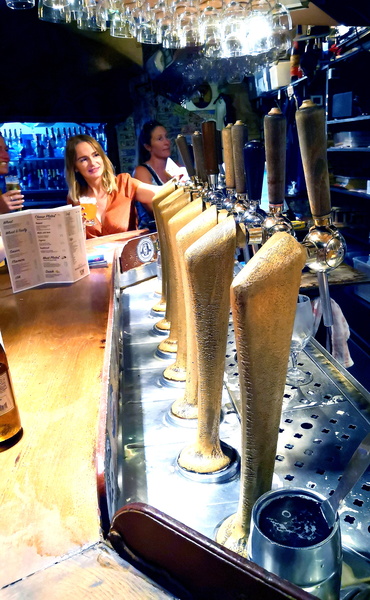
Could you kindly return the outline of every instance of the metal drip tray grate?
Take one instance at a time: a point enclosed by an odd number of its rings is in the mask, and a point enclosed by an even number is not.
[[[161,381],[163,370],[175,359],[161,360],[154,354],[162,338],[153,332],[153,326],[158,320],[150,316],[150,310],[159,298],[153,294],[158,281],[153,279],[126,288],[121,295],[122,322],[122,402],[120,418],[120,484],[121,494],[117,508],[129,502],[138,501],[146,502],[167,513],[192,528],[212,538],[216,527],[225,518],[237,510],[240,482],[238,474],[223,483],[203,483],[187,479],[181,475],[176,467],[177,456],[184,446],[195,441],[196,423],[183,427],[173,422],[168,415],[173,401],[184,392],[181,388],[165,387]],[[331,493],[351,455],[369,429],[370,395],[313,340],[300,356],[301,368],[312,372],[313,382],[298,389],[286,385],[280,429],[273,486],[312,488],[327,497]],[[347,498],[340,512],[343,544],[370,559],[370,474],[369,469]],[[230,315],[229,334],[226,353],[220,434],[222,440],[240,452],[240,396],[233,323]],[[365,576],[369,574],[369,564],[365,561]]]
[[[356,448],[369,430],[370,400],[369,394],[356,382],[345,376],[344,371],[313,339],[299,356],[299,365],[302,370],[310,372],[313,377],[312,382],[299,388],[286,385],[283,401],[283,411],[280,425],[276,461],[274,485],[285,487],[300,487],[314,489],[326,497],[332,494],[344,469]],[[370,471],[369,468],[345,500],[340,510],[342,539],[344,545],[370,558]],[[239,415],[241,414],[241,403],[239,385],[239,377],[233,324],[230,318],[224,380],[226,387]]]

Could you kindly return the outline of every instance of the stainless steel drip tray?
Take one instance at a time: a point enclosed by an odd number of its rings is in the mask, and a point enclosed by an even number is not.
[[[150,315],[151,307],[159,300],[154,291],[158,285],[156,278],[125,289],[121,296],[123,359],[120,447],[120,498],[116,508],[133,501],[147,502],[196,530],[212,538],[219,523],[237,509],[240,485],[239,474],[231,473],[231,480],[204,483],[201,475],[189,480],[177,466],[177,458],[182,449],[196,440],[196,422],[186,422],[186,427],[170,417],[170,408],[174,400],[184,393],[184,388],[164,386],[161,379],[162,371],[175,359],[161,360],[154,354],[163,337],[153,334],[154,319]],[[369,429],[370,399],[368,393],[313,340],[300,356],[301,368],[312,372],[313,382],[298,389],[286,386],[279,434],[273,487],[308,487],[328,496],[337,485],[338,479],[353,452]],[[370,471],[368,470],[346,499],[340,511],[343,545],[366,558],[346,553],[346,560],[354,570],[356,577],[370,577],[370,541]],[[220,439],[240,452],[240,397],[233,323],[230,319],[225,365],[220,432]]]

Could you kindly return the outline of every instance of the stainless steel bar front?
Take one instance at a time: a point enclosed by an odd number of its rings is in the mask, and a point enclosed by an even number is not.
[[[121,294],[122,328],[122,401],[120,417],[120,456],[120,498],[117,508],[129,502],[138,501],[146,502],[167,513],[187,525],[212,538],[220,522],[236,510],[239,496],[239,479],[237,475],[223,483],[205,483],[185,478],[177,467],[177,456],[184,446],[194,440],[196,424],[191,422],[181,426],[170,417],[171,403],[183,392],[182,388],[164,386],[161,382],[161,374],[170,361],[158,359],[154,353],[161,338],[152,330],[156,320],[150,316],[150,309],[155,299],[156,278],[126,288]],[[370,394],[313,339],[300,356],[300,368],[312,372],[313,382],[298,389],[286,386],[285,390],[273,483],[273,487],[300,487],[314,489],[325,496],[331,494],[354,450],[369,430],[370,416]],[[352,552],[349,562],[359,555],[356,565],[361,576],[370,576],[370,476],[369,469],[343,502],[340,512],[343,545]],[[226,357],[220,433],[221,440],[240,451],[240,400],[236,351],[232,319],[230,315],[228,346]]]

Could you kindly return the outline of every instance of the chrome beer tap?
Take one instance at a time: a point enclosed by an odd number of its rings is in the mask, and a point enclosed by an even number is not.
[[[302,243],[307,251],[307,266],[313,271],[317,273],[323,313],[323,321],[325,326],[330,329],[333,324],[333,320],[328,281],[328,272],[336,268],[343,262],[346,251],[346,243],[342,235],[332,224],[329,177],[327,161],[327,146],[324,109],[309,100],[304,100],[296,115],[297,129],[310,207],[314,223]]]

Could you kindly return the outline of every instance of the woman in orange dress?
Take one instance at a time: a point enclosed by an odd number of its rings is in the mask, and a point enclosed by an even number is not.
[[[68,203],[79,206],[81,197],[96,198],[97,213],[94,225],[86,225],[86,236],[89,238],[130,231],[137,230],[137,211],[134,202],[140,202],[152,213],[152,199],[158,189],[156,186],[141,182],[126,173],[115,176],[113,166],[109,159],[100,145],[94,138],[88,135],[76,135],[67,140],[65,155],[65,171],[68,188]]]

